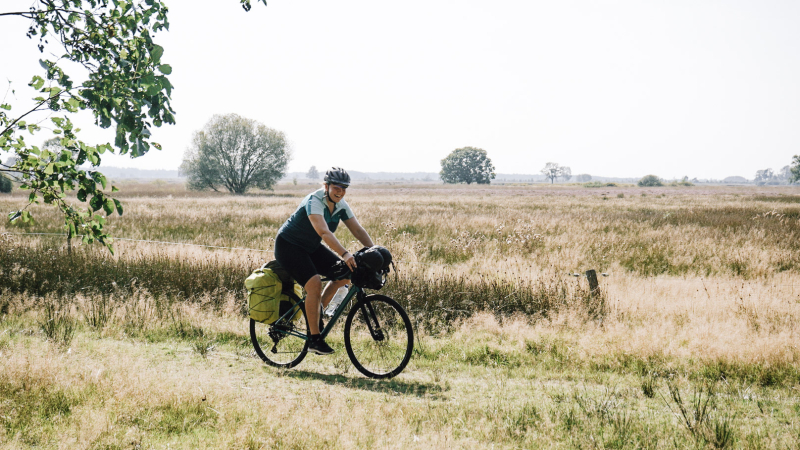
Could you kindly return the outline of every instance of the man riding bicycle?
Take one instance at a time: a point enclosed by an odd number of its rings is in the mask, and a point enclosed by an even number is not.
[[[334,234],[341,219],[352,234],[367,248],[374,245],[366,230],[361,226],[346,201],[343,199],[350,184],[350,175],[343,169],[335,166],[326,172],[323,187],[305,197],[301,202],[298,208],[280,228],[275,241],[275,259],[306,291],[306,311],[310,336],[308,351],[321,355],[331,354],[335,351],[320,337],[321,317],[321,306],[326,307],[338,288],[348,283],[348,279],[329,282],[323,291],[321,276],[331,276],[335,264],[341,259],[353,271],[357,266],[353,255],[338,241]],[[323,240],[328,247],[321,245]]]

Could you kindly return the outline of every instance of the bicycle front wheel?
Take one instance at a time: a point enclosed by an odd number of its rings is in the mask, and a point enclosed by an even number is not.
[[[290,321],[280,320],[272,324],[266,324],[250,319],[250,331],[251,341],[258,356],[270,366],[286,368],[292,368],[299,364],[307,356],[308,340],[303,338],[309,334],[306,317],[305,309],[301,307],[302,315],[297,321]]]
[[[392,378],[401,372],[409,362],[413,348],[413,332],[409,318],[401,306],[393,299],[380,295],[370,295],[359,301],[352,307],[347,317],[344,330],[345,346],[349,357],[357,370],[368,377],[381,379]]]

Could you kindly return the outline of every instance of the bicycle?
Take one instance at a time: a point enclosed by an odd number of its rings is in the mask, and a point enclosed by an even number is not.
[[[344,341],[348,356],[357,370],[368,377],[379,379],[392,378],[401,372],[409,362],[413,348],[413,331],[409,317],[401,305],[390,297],[376,294],[367,295],[363,288],[352,284],[346,295],[320,333],[323,339],[329,334],[352,300],[357,299],[347,315],[344,327]],[[250,319],[250,335],[256,354],[271,367],[292,368],[301,363],[306,356],[310,338],[304,300],[294,296],[295,304],[274,323],[266,324]],[[325,278],[321,281],[344,279],[349,273],[340,277]],[[302,313],[300,318],[292,320],[297,314],[298,308]]]

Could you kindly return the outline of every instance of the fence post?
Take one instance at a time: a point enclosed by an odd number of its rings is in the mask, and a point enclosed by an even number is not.
[[[588,280],[591,294],[594,298],[598,297],[600,293],[599,288],[599,284],[596,271],[594,269],[590,269],[585,272],[585,274]]]
[[[601,327],[603,327],[604,317],[607,312],[606,307],[605,300],[601,293],[596,271],[592,269],[585,271],[585,275],[589,283],[592,301],[588,304],[590,316],[598,320]]]

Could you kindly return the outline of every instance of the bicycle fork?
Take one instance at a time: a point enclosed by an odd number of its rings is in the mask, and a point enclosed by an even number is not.
[[[363,316],[372,337],[376,341],[383,341],[385,338],[384,334],[377,319],[374,309],[371,302],[366,302],[361,308]]]

